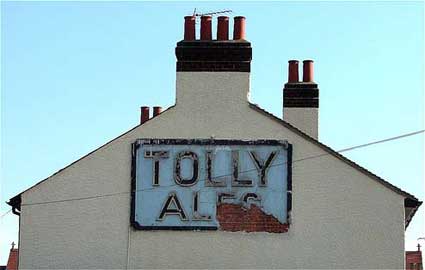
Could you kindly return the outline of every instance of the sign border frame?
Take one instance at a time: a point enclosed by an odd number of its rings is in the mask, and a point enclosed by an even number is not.
[[[286,140],[265,139],[263,140],[247,140],[225,139],[157,139],[147,138],[145,139],[137,139],[131,146],[131,199],[130,222],[131,226],[137,230],[144,230],[148,231],[163,230],[188,231],[215,231],[219,229],[217,226],[144,226],[138,223],[135,216],[136,200],[136,159],[138,150],[142,144],[157,145],[227,145],[260,145],[283,146],[287,151],[287,217],[286,224],[291,225],[292,197],[292,155],[293,149],[292,145]]]

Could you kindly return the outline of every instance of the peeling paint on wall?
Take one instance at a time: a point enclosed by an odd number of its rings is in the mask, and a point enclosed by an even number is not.
[[[259,206],[252,204],[247,208],[245,208],[241,205],[227,203],[217,204],[217,219],[220,225],[220,230],[227,231],[264,232],[279,233],[283,233],[287,232],[289,228],[289,224],[280,222],[277,218],[270,214],[265,213]]]

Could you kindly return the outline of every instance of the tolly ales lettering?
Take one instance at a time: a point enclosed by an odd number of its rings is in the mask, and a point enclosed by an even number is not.
[[[256,211],[257,221],[266,224],[262,227],[255,227],[257,231],[267,230],[272,225],[267,225],[262,219],[272,221],[276,224],[288,224],[289,215],[291,206],[291,186],[290,175],[291,147],[286,141],[268,140],[249,141],[235,140],[217,140],[141,139],[133,143],[132,156],[133,160],[132,173],[132,221],[134,226],[139,229],[172,229],[179,230],[216,229],[245,230],[235,225],[245,218],[248,223],[252,222],[249,217],[251,211]]]

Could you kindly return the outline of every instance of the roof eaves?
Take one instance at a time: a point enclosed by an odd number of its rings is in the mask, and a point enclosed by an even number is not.
[[[405,228],[407,228],[416,212],[417,212],[418,209],[422,204],[424,202],[420,201],[416,201],[419,202],[413,207],[412,207],[413,209],[409,214],[406,218],[405,216]],[[406,200],[408,199],[405,199],[405,208],[406,206]]]

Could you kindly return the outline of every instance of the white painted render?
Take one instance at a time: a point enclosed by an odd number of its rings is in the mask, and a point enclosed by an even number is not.
[[[251,108],[247,100],[249,85],[249,73],[227,72],[177,72],[177,104],[151,120],[116,139],[22,194],[19,265],[21,269],[94,268],[116,269],[131,268],[390,268],[404,268],[404,198],[333,156],[329,155],[297,162],[299,158],[326,153],[323,149],[301,137],[278,122]],[[208,231],[138,231],[130,227],[130,183],[131,145],[137,138],[211,138],[220,139],[286,139],[293,144],[293,196],[292,223],[288,233],[281,234]],[[27,204],[108,194],[119,194],[93,199],[34,205]]]
[[[296,127],[305,133],[318,140],[318,128],[319,112],[318,108],[297,108],[291,107],[289,108],[283,108],[283,119],[287,122]]]

